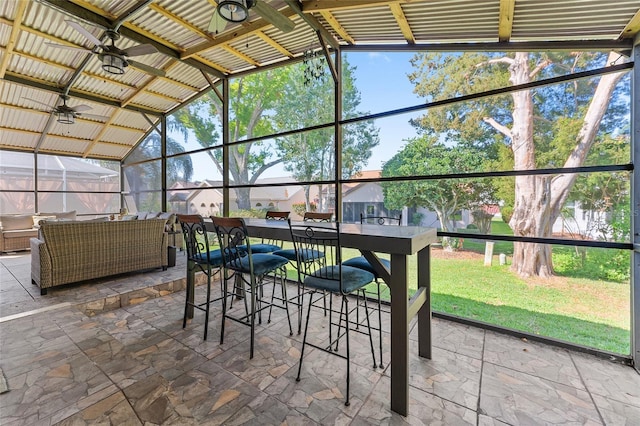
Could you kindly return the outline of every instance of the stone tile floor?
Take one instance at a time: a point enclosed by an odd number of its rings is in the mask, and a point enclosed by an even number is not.
[[[0,363],[10,390],[0,396],[0,425],[166,424],[226,424],[324,424],[352,425],[375,424],[483,425],[576,424],[640,425],[640,377],[632,368],[587,355],[434,318],[434,348],[432,361],[417,358],[417,328],[411,332],[410,387],[410,416],[403,417],[389,411],[390,369],[373,369],[367,337],[353,333],[351,406],[344,406],[345,361],[312,349],[304,359],[300,383],[295,381],[301,336],[289,332],[284,311],[275,310],[272,321],[259,326],[256,333],[256,354],[249,360],[249,328],[228,320],[224,344],[219,345],[220,306],[213,307],[208,341],[202,341],[204,315],[197,311],[195,319],[183,330],[182,317],[184,298],[184,256],[178,255],[178,267],[107,279],[89,284],[52,290],[44,297],[30,282],[30,254],[0,256]],[[326,337],[320,316],[313,318],[310,335]],[[385,335],[385,366],[389,356],[389,335]]]

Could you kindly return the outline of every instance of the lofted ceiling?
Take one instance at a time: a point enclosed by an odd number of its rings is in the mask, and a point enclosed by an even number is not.
[[[453,48],[459,43],[492,49],[507,49],[525,45],[543,48],[550,42],[566,42],[595,47],[629,49],[640,28],[640,0],[353,0],[262,0],[296,25],[285,33],[252,8],[246,22],[208,28],[216,7],[215,0],[3,0],[0,5],[0,149],[68,155],[80,157],[120,160],[158,123],[160,116],[196,96],[221,79],[254,69],[300,58],[306,50],[320,48],[320,38],[328,49],[384,49]],[[117,28],[121,37],[115,42],[120,50],[151,43],[159,52],[136,57],[139,67],[128,66],[122,75],[108,74],[102,67],[94,44],[65,21],[73,21],[104,43],[108,41],[107,30]],[[61,95],[68,95],[68,106],[84,109],[73,124],[60,124],[52,110],[63,103]],[[84,50],[54,47],[51,43]]]

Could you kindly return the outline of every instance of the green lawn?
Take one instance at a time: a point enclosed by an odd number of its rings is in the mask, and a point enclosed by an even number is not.
[[[431,277],[433,310],[574,343],[626,355],[630,354],[630,281],[626,279],[616,281],[591,279],[598,270],[606,270],[608,261],[603,260],[601,251],[590,249],[581,261],[579,256],[575,256],[580,264],[567,266],[565,261],[559,268],[562,275],[548,279],[522,279],[510,271],[509,264],[501,266],[497,260],[498,253],[513,254],[513,244],[509,242],[496,242],[494,249],[494,264],[488,268],[483,265],[484,243],[465,238],[463,251],[459,253],[445,253],[440,249],[432,249]],[[409,260],[410,282],[414,292],[416,287],[416,256],[411,256]],[[495,221],[493,225],[493,233],[507,234],[508,226],[502,222]],[[554,247],[554,263],[558,252],[560,259],[572,254],[572,248],[560,248]],[[343,249],[343,259],[361,255],[357,250]],[[297,276],[294,268],[289,268],[289,278],[296,280]],[[384,287],[383,297],[389,299],[388,288]],[[592,271],[585,274],[582,270]]]

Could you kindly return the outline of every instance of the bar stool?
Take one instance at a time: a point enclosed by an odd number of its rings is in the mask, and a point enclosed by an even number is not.
[[[274,306],[286,310],[291,336],[293,333],[289,313],[285,279],[287,259],[273,254],[261,253],[253,253],[246,226],[242,218],[226,218],[211,216],[222,252],[224,274],[223,287],[223,310],[221,330],[221,345],[224,340],[225,321],[227,318],[242,324],[250,325],[250,358],[253,358],[254,352],[255,328],[256,314],[261,324],[261,311]],[[233,316],[228,314],[226,300],[229,295],[227,281],[234,278],[236,287],[241,289],[244,294],[245,304],[247,291],[250,298],[250,308],[240,317]],[[273,276],[275,285],[279,275],[281,288],[283,305],[275,305],[272,298],[271,302],[266,302],[263,297],[263,289],[264,281],[267,276]]]
[[[178,214],[177,217],[181,227],[186,248],[187,258],[187,280],[185,306],[183,321],[183,328],[186,327],[188,312],[190,306],[205,312],[205,321],[204,340],[207,340],[210,304],[223,299],[223,296],[211,300],[211,282],[212,276],[221,271],[223,263],[222,254],[219,249],[211,250],[209,243],[206,228],[202,216],[198,215],[190,215]],[[195,303],[195,285],[194,278],[197,271],[203,272],[207,278],[207,293],[205,302]]]

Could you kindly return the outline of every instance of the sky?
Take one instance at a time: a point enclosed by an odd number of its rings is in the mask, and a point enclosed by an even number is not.
[[[377,113],[415,105],[420,103],[420,99],[412,93],[413,87],[406,76],[412,70],[409,60],[414,54],[405,52],[391,53],[370,52],[362,53],[349,52],[345,54],[347,61],[356,68],[355,73],[356,86],[360,92],[361,98],[360,111],[372,113]],[[373,149],[371,157],[364,170],[378,170],[382,168],[383,162],[387,160],[403,145],[402,141],[409,137],[415,136],[415,130],[408,122],[410,115],[405,115],[376,120],[375,125],[379,128],[380,144]],[[212,168],[205,156],[194,157],[194,180],[216,179],[219,177],[210,175]],[[283,177],[289,174],[280,167],[275,166],[263,173],[260,177]],[[173,133],[172,137],[184,144],[187,149],[196,149],[201,147],[191,136],[185,143],[182,135]],[[209,164],[198,164],[205,161]]]

